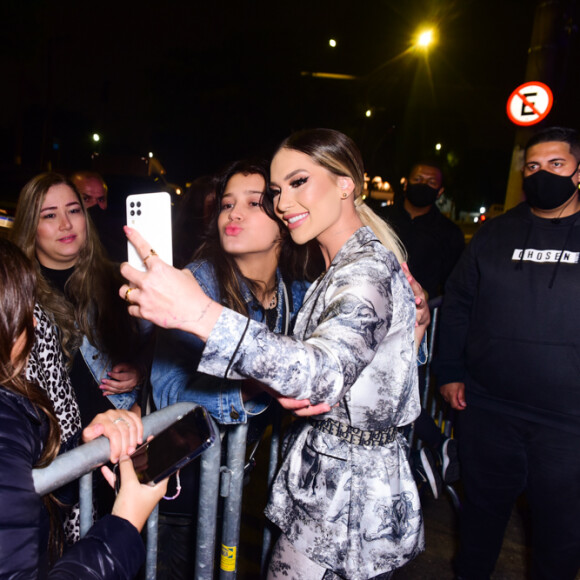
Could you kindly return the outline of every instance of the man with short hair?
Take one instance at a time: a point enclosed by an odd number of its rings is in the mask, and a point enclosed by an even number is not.
[[[429,298],[433,298],[441,294],[446,280],[464,249],[464,236],[460,228],[440,212],[435,203],[444,191],[442,170],[434,163],[429,161],[415,163],[404,183],[404,198],[396,200],[394,205],[384,208],[380,213],[396,231],[408,252],[410,271],[428,294]]]
[[[395,204],[379,212],[397,232],[407,251],[409,269],[431,299],[442,293],[445,282],[459,258],[464,248],[464,236],[460,228],[440,212],[435,203],[444,191],[442,170],[435,162],[424,160],[414,164],[403,185],[405,197],[396,199]],[[459,478],[459,465],[455,440],[445,437],[426,410],[422,409],[420,416],[415,420],[415,434],[424,444],[420,451],[412,454],[411,461],[415,478],[420,487],[427,485],[435,499],[441,494],[443,483],[452,483]],[[422,397],[426,385],[425,367],[419,367],[419,386]]]
[[[98,173],[90,171],[78,171],[70,176],[70,180],[78,191],[82,198],[101,241],[110,259],[115,262],[122,262],[127,260],[127,243],[122,229],[126,221],[124,209],[119,207],[119,203],[114,203],[115,195],[112,199],[112,206],[108,202],[108,187],[102,176]]]
[[[71,180],[82,197],[87,208],[97,206],[102,210],[107,210],[107,196],[108,188],[102,177],[97,172],[81,171],[71,175]]]
[[[489,579],[500,551],[504,533],[517,497],[525,490],[531,513],[532,533],[532,578],[574,579],[580,568],[580,350],[579,342],[580,316],[580,201],[578,186],[580,179],[580,136],[574,129],[548,128],[533,136],[526,146],[522,185],[527,200],[503,215],[485,223],[473,238],[446,285],[440,319],[439,350],[436,366],[441,394],[459,412],[459,451],[465,495],[460,532],[460,549],[455,563],[457,577],[472,580]]]

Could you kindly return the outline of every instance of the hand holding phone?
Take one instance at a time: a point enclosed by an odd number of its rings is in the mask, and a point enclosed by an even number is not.
[[[167,487],[167,480],[162,481],[155,486],[141,485],[138,480],[132,463],[129,457],[123,455],[118,464],[117,480],[123,477],[123,485],[115,500],[112,510],[112,515],[120,517],[132,523],[138,531],[142,530],[153,509],[166,493]],[[102,471],[109,484],[113,484],[114,475],[108,467],[103,467]]]
[[[153,438],[142,445],[130,456],[139,482],[145,484],[154,485],[173,474],[198,456],[215,442],[216,435],[206,409],[200,406],[184,415],[177,421]],[[120,484],[119,469],[115,466],[116,478],[116,488],[118,491]]]

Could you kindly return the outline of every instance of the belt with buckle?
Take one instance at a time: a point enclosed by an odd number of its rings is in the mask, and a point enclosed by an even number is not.
[[[364,430],[329,418],[324,420],[309,419],[314,428],[322,432],[330,434],[346,441],[351,444],[373,446],[383,446],[394,441],[398,433],[402,430],[397,427],[390,427],[384,430]]]

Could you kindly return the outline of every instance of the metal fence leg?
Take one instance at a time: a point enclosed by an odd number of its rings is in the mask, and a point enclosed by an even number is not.
[[[234,427],[228,431],[227,452],[227,466],[230,477],[229,490],[221,490],[225,498],[222,535],[220,570],[220,580],[236,578],[240,528],[245,457],[248,423]]]
[[[157,572],[157,557],[158,537],[159,505],[157,505],[150,515],[147,521],[147,541],[146,564],[146,580],[156,580]]]
[[[213,578],[214,561],[216,542],[218,501],[220,481],[221,446],[221,441],[218,436],[213,446],[205,451],[201,458],[198,507],[197,536],[196,545],[195,580],[209,580]]]
[[[271,486],[277,471],[280,449],[281,422],[282,416],[280,405],[276,405],[272,420],[272,432],[270,446],[270,454],[268,472],[268,493],[270,492]],[[263,576],[265,575],[266,567],[268,563],[268,558],[271,546],[272,536],[271,530],[268,526],[268,522],[266,521],[263,534],[261,561],[261,571]]]
[[[80,538],[84,537],[93,524],[93,475],[91,471],[81,477],[79,480],[79,498],[80,520]]]

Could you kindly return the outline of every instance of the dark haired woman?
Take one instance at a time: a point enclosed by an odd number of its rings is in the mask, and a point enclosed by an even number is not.
[[[207,294],[215,300],[252,319],[266,324],[272,332],[288,334],[307,288],[306,276],[307,250],[294,245],[284,225],[276,218],[271,200],[266,194],[268,168],[266,163],[259,161],[237,161],[226,168],[216,179],[216,206],[205,232],[205,238],[192,263],[186,266]],[[180,401],[194,402],[205,406],[219,424],[226,425],[245,423],[266,409],[271,399],[256,382],[249,379],[237,380],[211,376],[197,371],[204,343],[192,334],[175,329],[158,329],[151,376],[154,401],[158,409]],[[196,500],[196,465],[181,472],[182,493],[178,500],[162,502],[160,506],[160,578],[187,578],[194,559],[191,548],[195,526]]]
[[[195,255],[195,260],[186,267],[193,275],[208,296],[235,311],[267,325],[273,332],[289,334],[293,320],[300,307],[307,287],[307,250],[294,244],[282,222],[276,218],[271,199],[265,194],[269,167],[262,161],[238,161],[226,168],[216,181],[216,206],[205,233],[205,239]],[[181,401],[191,401],[205,406],[220,424],[246,423],[247,417],[264,411],[268,398],[249,381],[220,379],[197,373],[197,367],[203,348],[203,342],[188,332],[159,329],[151,375],[154,403],[159,408]]]
[[[144,558],[144,548],[139,533],[151,511],[164,493],[166,482],[154,487],[140,485],[126,453],[132,451],[142,438],[142,424],[135,414],[124,411],[111,411],[97,416],[83,432],[83,440],[88,441],[104,434],[111,440],[111,462],[121,461],[122,485],[111,515],[105,517],[92,527],[87,535],[60,557],[62,530],[55,501],[49,496],[42,498],[33,489],[32,468],[47,466],[58,454],[60,443],[60,429],[49,399],[43,390],[26,379],[25,371],[34,341],[34,310],[36,291],[36,281],[34,267],[18,248],[9,241],[0,239],[0,464],[0,553],[0,576],[12,578],[80,578],[84,576],[95,578],[133,578]],[[114,476],[108,470],[105,475],[112,484]]]

